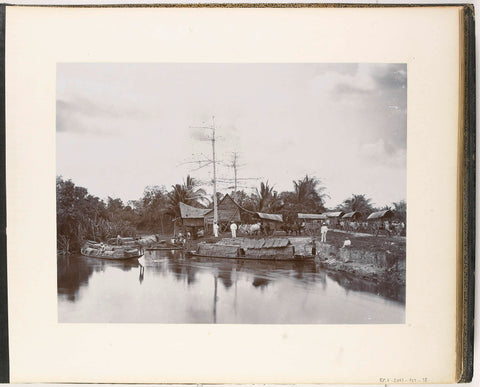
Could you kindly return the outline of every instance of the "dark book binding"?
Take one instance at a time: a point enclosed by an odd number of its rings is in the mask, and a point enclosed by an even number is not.
[[[0,123],[1,129],[0,142],[0,148],[2,151],[0,160],[1,164],[1,180],[2,192],[0,204],[0,220],[1,224],[0,245],[0,341],[0,383],[9,383],[9,353],[8,330],[8,309],[7,286],[7,262],[6,239],[6,158],[5,137],[6,133],[5,128],[5,116],[6,112],[5,107],[5,34],[6,8],[5,4],[0,4],[0,66],[1,78],[0,83],[1,87],[0,96]]]
[[[463,5],[463,53],[463,97],[461,103],[463,103],[463,131],[461,135],[463,139],[463,162],[461,166],[463,174],[459,179],[463,183],[461,201],[461,215],[462,244],[461,249],[462,253],[460,265],[460,281],[461,285],[459,302],[460,314],[458,321],[458,339],[457,378],[458,382],[472,382],[473,372],[474,332],[475,260],[475,214],[476,206],[475,202],[476,190],[476,118],[475,111],[476,107],[475,92],[476,77],[475,72],[475,26],[473,5]]]

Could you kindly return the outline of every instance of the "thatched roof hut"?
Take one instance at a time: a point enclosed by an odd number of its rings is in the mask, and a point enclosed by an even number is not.
[[[327,212],[322,215],[324,215],[328,218],[339,218],[341,217],[346,213],[342,211],[336,211],[334,212]]]
[[[183,226],[190,227],[203,227],[205,214],[209,212],[209,209],[199,208],[188,205],[182,202],[179,203],[180,211],[180,218],[175,219],[176,222],[180,222]]]
[[[226,194],[220,201],[217,205],[218,217],[219,223],[227,223],[232,222],[241,223],[241,212],[245,210],[238,204],[235,201],[229,194]],[[205,215],[205,224],[213,224],[214,210],[210,208]]]
[[[328,217],[324,214],[312,214],[302,213],[298,213],[298,219],[300,219],[306,221],[315,221],[326,220],[327,218]]]
[[[361,217],[361,213],[357,211],[355,211],[347,213],[341,218],[346,220],[353,221],[359,219]]]
[[[330,212],[325,212],[323,215],[327,217],[326,223],[331,226],[333,226],[335,227],[339,225],[341,217],[346,213],[342,211],[332,211]]]
[[[256,212],[254,216],[255,217],[261,220],[269,221],[273,222],[277,222],[281,223],[283,222],[283,218],[281,214],[272,214]]]
[[[180,208],[181,218],[183,219],[202,218],[210,211],[209,209],[193,207],[182,202],[179,203]]]
[[[283,223],[283,216],[279,214],[270,214],[246,210],[242,207],[227,193],[220,201],[217,206],[218,214],[218,219],[220,223],[225,223],[234,222],[239,223],[246,220],[250,217],[260,220]],[[213,223],[213,209],[209,209],[205,215],[205,221],[208,225]]]
[[[382,210],[384,211],[380,211],[372,213],[367,217],[367,220],[382,220],[391,219],[393,215],[393,212],[390,210]]]

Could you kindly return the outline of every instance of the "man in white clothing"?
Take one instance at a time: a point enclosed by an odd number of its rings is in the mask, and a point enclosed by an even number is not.
[[[328,228],[326,224],[324,223],[323,223],[320,230],[321,232],[321,242],[324,243],[326,242],[326,235],[328,231]]]
[[[232,238],[236,238],[236,236],[237,226],[235,222],[231,222],[230,229],[231,229],[232,237]]]
[[[213,229],[214,237],[218,237],[218,233],[219,227],[217,223],[215,222],[213,225]]]

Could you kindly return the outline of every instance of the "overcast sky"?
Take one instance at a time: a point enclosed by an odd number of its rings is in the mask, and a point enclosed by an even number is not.
[[[248,190],[267,180],[278,191],[293,190],[293,181],[308,174],[320,179],[330,195],[326,205],[333,207],[354,193],[368,195],[378,207],[406,198],[407,73],[405,64],[57,64],[57,174],[70,179],[98,197],[119,197],[125,201],[140,198],[146,185],[164,185],[168,190],[174,183],[181,183],[188,173],[207,184],[212,177],[211,166],[197,170],[198,164],[187,162],[211,158],[211,143],[206,140],[211,131],[192,127],[210,125],[215,115],[219,177],[233,178],[232,152],[239,152],[238,178],[253,178],[242,182]],[[217,188],[222,192],[229,192],[231,184],[224,183]]]

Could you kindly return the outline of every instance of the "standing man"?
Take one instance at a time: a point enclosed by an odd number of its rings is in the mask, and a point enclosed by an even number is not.
[[[213,229],[214,237],[218,237],[218,235],[219,227],[217,223],[215,222],[213,225]]]
[[[232,238],[236,238],[236,235],[237,227],[236,223],[232,221],[230,227],[232,235]]]
[[[321,227],[321,241],[322,243],[326,243],[326,235],[328,231],[328,228],[326,224],[324,222]]]

